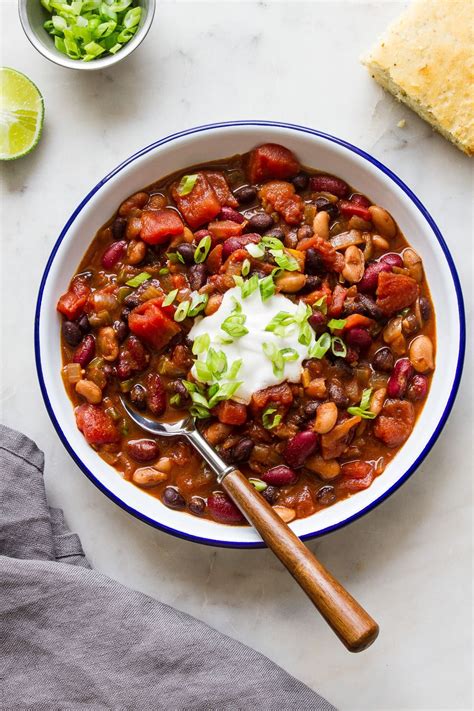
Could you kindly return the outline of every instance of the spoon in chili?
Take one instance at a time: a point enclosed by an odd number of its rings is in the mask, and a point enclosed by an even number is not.
[[[216,475],[218,483],[238,507],[249,523],[253,525],[267,545],[279,559],[306,593],[321,614],[350,652],[359,652],[371,645],[377,637],[379,629],[375,621],[315,557],[284,521],[278,515],[241,472],[231,465],[226,464],[195,427],[194,421],[191,417],[172,423],[164,423],[145,417],[130,407],[126,400],[121,396],[122,405],[129,416],[139,427],[149,433],[164,437],[180,436],[185,438],[200,454]]]

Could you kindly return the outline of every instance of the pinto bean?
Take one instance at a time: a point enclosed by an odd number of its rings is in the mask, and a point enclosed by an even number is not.
[[[164,482],[168,479],[168,474],[155,467],[147,466],[149,467],[142,467],[135,470],[132,476],[132,481],[139,486],[145,488],[150,488]]]
[[[295,293],[301,290],[305,285],[307,278],[305,274],[298,272],[283,271],[281,275],[276,278],[275,283],[279,291],[286,293]]]
[[[315,421],[313,425],[313,430],[319,434],[325,434],[331,430],[336,424],[338,416],[338,408],[334,402],[327,402],[320,405],[318,408]]]
[[[149,197],[148,193],[142,191],[135,194],[126,199],[120,206],[118,212],[120,216],[127,216],[133,209],[137,208],[142,209],[148,201]]]
[[[281,505],[274,505],[272,507],[275,512],[286,524],[294,520],[296,516],[295,510]]]
[[[313,455],[306,460],[305,464],[305,468],[317,474],[323,481],[328,481],[336,478],[340,473],[340,465],[337,459],[324,460],[321,455]]]
[[[136,265],[143,261],[146,255],[147,250],[147,246],[142,240],[138,240],[132,239],[129,244],[127,251],[126,262],[130,265]]]
[[[318,211],[315,216],[313,222],[313,231],[315,235],[326,241],[329,239],[329,227],[330,217],[328,211]]]
[[[342,276],[351,283],[359,283],[364,275],[364,266],[365,264],[363,252],[355,245],[351,245],[346,249],[344,257],[344,268],[342,272]]]
[[[325,397],[327,393],[326,384],[325,378],[313,378],[309,383],[305,389],[306,394],[310,397],[318,398],[321,399]]]
[[[140,234],[142,226],[142,222],[140,216],[130,216],[127,222],[126,233],[125,235],[127,239],[132,240],[138,238]]]
[[[208,316],[214,314],[219,308],[223,298],[223,294],[214,294],[210,296],[208,301],[204,310],[205,315]]]
[[[379,235],[375,234],[372,237],[372,242],[373,246],[379,250],[385,250],[389,249],[390,245],[388,241],[383,237]]]
[[[338,380],[335,379],[329,382],[328,389],[328,396],[330,400],[334,402],[338,408],[342,408],[344,409],[348,407],[350,403],[349,399],[344,390],[341,384]]]
[[[97,337],[97,344],[100,355],[107,361],[111,362],[116,360],[119,354],[119,345],[117,335],[113,327],[107,326],[99,329]]]
[[[90,404],[97,404],[101,402],[102,398],[102,389],[91,380],[81,379],[76,384],[75,389],[77,393],[87,400]]]
[[[387,388],[380,388],[375,390],[372,395],[370,401],[369,410],[376,415],[378,415],[382,409],[385,399],[387,392]]]
[[[403,264],[408,271],[410,276],[414,279],[419,283],[421,283],[423,276],[423,266],[421,258],[415,250],[411,248],[408,248],[403,251]]]
[[[419,335],[411,343],[409,347],[409,355],[410,361],[416,371],[420,373],[424,373],[434,369],[434,351],[431,339],[425,335]]]
[[[390,239],[396,236],[397,230],[396,224],[390,214],[383,208],[377,205],[373,205],[368,208],[371,215],[372,222],[377,231],[383,237]]]
[[[214,446],[223,442],[229,436],[232,431],[232,426],[219,422],[215,422],[207,427],[204,433],[205,438],[208,442],[210,444]]]

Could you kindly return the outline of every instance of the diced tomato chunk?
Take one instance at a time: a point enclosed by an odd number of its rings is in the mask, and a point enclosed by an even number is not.
[[[295,188],[291,183],[283,181],[276,180],[267,183],[260,189],[259,195],[263,202],[264,206],[270,205],[272,209],[279,213],[288,224],[299,224],[302,220],[304,209],[304,202],[302,198],[295,193]]]
[[[374,477],[374,470],[372,465],[368,462],[360,460],[343,464],[341,468],[341,474],[343,479],[338,486],[339,491],[356,492],[367,488],[372,484]]]
[[[290,406],[293,401],[293,393],[288,383],[284,382],[284,383],[266,388],[258,391],[253,394],[251,403],[251,407],[254,414],[267,407],[268,403],[275,403],[284,407]]]
[[[328,315],[333,318],[339,318],[342,313],[345,299],[348,289],[337,283],[332,294],[332,298],[331,303],[328,307]]]
[[[205,174],[210,184],[214,190],[221,206],[228,206],[233,208],[237,207],[239,203],[231,191],[224,175],[222,172],[206,171]]]
[[[170,307],[162,308],[162,298],[156,298],[147,301],[134,309],[130,314],[128,321],[129,328],[135,335],[157,349],[161,349],[168,344],[171,339],[180,332],[180,326],[165,314],[170,312]]]
[[[356,313],[348,316],[345,320],[344,330],[347,331],[354,328],[364,328],[369,329],[374,325],[374,320],[361,314]]]
[[[57,304],[57,310],[70,320],[74,320],[81,316],[90,293],[90,288],[82,279],[75,279],[71,284],[69,290],[61,296]]]
[[[161,244],[167,241],[169,237],[182,234],[184,229],[183,223],[180,217],[176,211],[171,209],[162,209],[160,210],[147,210],[142,213],[141,218],[142,225],[140,235],[143,241],[152,245]]]
[[[386,401],[380,414],[375,421],[373,430],[376,437],[390,448],[398,447],[406,441],[411,433],[415,420],[415,413],[414,408],[411,402],[403,400],[394,399]]]
[[[284,147],[278,144],[268,143],[255,148],[250,154],[248,169],[249,178],[252,183],[259,183],[267,179],[285,179],[295,176],[300,170],[301,166],[291,151]]]
[[[351,201],[341,200],[338,203],[339,210],[344,217],[350,217],[355,216],[359,217],[364,220],[370,222],[371,220],[371,214],[367,208]]]
[[[238,236],[242,233],[243,225],[229,220],[223,220],[209,223],[208,229],[214,241],[224,240],[234,236]]]
[[[178,191],[179,183],[175,183],[171,190],[172,196],[185,219],[191,228],[194,229],[208,222],[216,217],[221,212],[221,205],[214,189],[205,174],[200,172],[190,193],[186,195],[180,195]]]
[[[418,295],[418,287],[417,283],[412,277],[402,274],[381,271],[378,276],[378,282],[376,294],[377,296],[376,304],[381,308],[385,315],[390,315],[411,305],[416,299]]]
[[[129,378],[136,373],[145,369],[149,363],[150,357],[141,341],[133,335],[130,335],[120,349],[118,362],[116,368],[118,377],[124,380]]]
[[[214,409],[213,412],[218,418],[221,423],[231,425],[241,425],[245,423],[247,419],[247,410],[246,405],[230,400],[220,402]]]
[[[120,441],[120,434],[113,420],[99,405],[83,404],[76,409],[75,413],[78,429],[82,431],[87,442],[91,445],[101,445],[114,443]]]
[[[208,256],[206,262],[206,266],[208,270],[211,274],[217,274],[220,269],[222,264],[223,244],[217,244],[211,251]]]

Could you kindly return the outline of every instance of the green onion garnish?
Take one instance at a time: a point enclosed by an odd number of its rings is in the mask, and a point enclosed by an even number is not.
[[[328,328],[332,331],[338,330],[342,330],[345,327],[346,323],[346,319],[331,319],[328,323]]]
[[[134,288],[140,286],[142,283],[151,278],[151,274],[145,271],[140,273],[131,279],[126,282],[126,285]]]
[[[210,235],[205,235],[200,241],[194,253],[194,260],[196,264],[204,262],[207,257],[211,247],[211,239]]]
[[[275,377],[279,378],[283,377],[285,362],[282,353],[274,343],[263,342],[262,346],[263,352],[272,363],[272,367]]]
[[[264,410],[262,417],[262,423],[265,429],[271,430],[275,427],[281,422],[282,418],[281,414],[274,414],[278,410],[274,407],[269,407]]]
[[[241,272],[242,276],[248,276],[250,269],[251,265],[249,260],[245,258],[242,264]]]
[[[194,355],[199,355],[207,351],[210,345],[210,338],[208,333],[205,333],[196,337],[193,344],[192,351]]]
[[[324,357],[324,356],[331,346],[331,336],[327,333],[323,333],[317,340],[311,348],[309,352],[309,357],[320,359]]]
[[[249,333],[248,329],[244,326],[246,319],[245,314],[239,313],[234,313],[225,319],[221,325],[221,329],[226,333],[233,338],[239,338]]]
[[[335,356],[344,358],[347,354],[347,348],[345,344],[340,337],[332,336],[331,341],[331,348],[332,352]]]
[[[177,264],[182,263],[180,264],[185,264],[185,262],[183,257],[179,252],[176,252],[172,253],[166,253],[166,257],[168,258],[171,263]]]
[[[282,269],[289,271],[298,271],[300,267],[298,261],[293,257],[280,250],[276,250],[272,249],[274,250],[270,250],[273,257],[277,265]]]
[[[273,275],[273,271],[272,273],[260,280],[258,285],[259,287],[262,301],[266,301],[274,295],[276,290]]]
[[[77,60],[89,61],[106,53],[115,54],[133,37],[137,30],[141,17],[142,10],[140,6],[133,6],[135,0],[83,0],[73,0],[69,2],[65,0],[41,0],[41,4],[53,16],[42,25],[48,33],[53,36],[56,48],[72,59]]]
[[[327,315],[327,296],[325,295],[319,299],[315,302],[314,307],[315,308],[325,315],[326,313]]]
[[[161,276],[169,274],[169,269],[166,267],[164,267],[159,270],[158,274]]]
[[[162,306],[168,306],[172,304],[176,297],[178,292],[178,289],[174,289],[173,291],[169,292],[165,298],[163,299]]]
[[[270,249],[277,250],[283,250],[284,248],[284,244],[277,238],[270,236],[264,236],[261,241],[264,245]]]
[[[190,306],[190,301],[184,301],[179,304],[176,310],[174,316],[174,320],[177,322],[181,322],[187,317]]]
[[[175,406],[179,406],[181,403],[181,398],[179,394],[176,394],[172,396],[169,401],[170,405]]]
[[[207,304],[209,298],[208,294],[205,293],[201,294],[195,294],[192,299],[188,314],[189,317],[194,317],[198,315],[202,311],[203,311]]]
[[[234,381],[232,382],[226,382],[219,386],[217,391],[209,400],[209,406],[211,410],[218,402],[231,399],[239,387],[242,385],[243,381]]]
[[[244,281],[240,284],[241,290],[242,299],[244,299],[251,295],[259,286],[259,280],[257,274],[253,274],[249,279]]]
[[[246,251],[255,259],[259,259],[264,256],[265,252],[265,251],[264,247],[263,247],[258,244],[252,243],[250,243],[245,246]]]
[[[182,177],[178,187],[177,191],[180,196],[185,196],[189,194],[193,189],[197,180],[198,176],[197,174],[193,174],[189,175],[186,175]]]
[[[348,407],[347,411],[348,413],[355,416],[359,416],[364,419],[374,419],[377,415],[368,409],[370,404],[370,400],[372,392],[372,388],[368,388],[363,391],[360,404],[359,406]]]
[[[256,490],[256,491],[260,492],[264,491],[267,487],[268,486],[265,482],[260,479],[256,478],[249,478],[249,482],[253,485]]]

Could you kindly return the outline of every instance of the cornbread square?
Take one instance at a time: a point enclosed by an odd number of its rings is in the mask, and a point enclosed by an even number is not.
[[[474,90],[473,86],[474,44],[473,22],[474,12],[474,0],[417,0],[395,21],[368,55],[362,59],[376,81],[416,112],[442,134],[468,155],[474,155]]]

